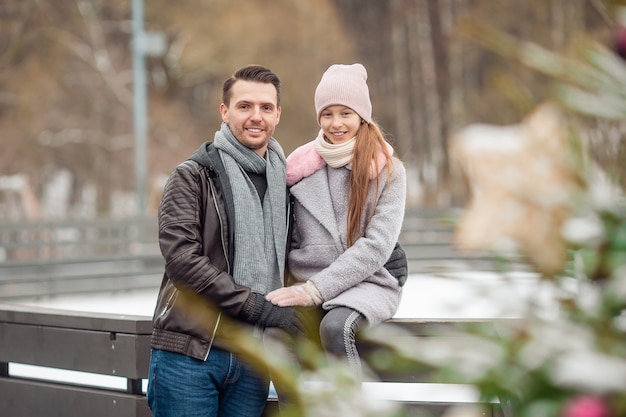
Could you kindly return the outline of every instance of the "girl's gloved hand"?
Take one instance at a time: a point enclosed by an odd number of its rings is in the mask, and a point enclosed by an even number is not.
[[[321,304],[323,301],[319,292],[315,286],[310,280],[304,283],[278,289],[271,292],[266,295],[266,299],[272,303],[281,307],[292,306],[298,306],[309,307]]]

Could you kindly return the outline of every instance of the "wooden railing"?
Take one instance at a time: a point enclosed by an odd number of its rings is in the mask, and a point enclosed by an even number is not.
[[[0,223],[0,262],[11,263],[38,263],[70,261],[83,259],[126,257],[159,254],[157,235],[157,219],[152,217],[135,217],[133,218],[77,220],[63,220],[36,222]]]
[[[78,293],[100,292],[109,290],[154,288],[159,286],[163,270],[164,261],[158,247],[157,222],[155,218],[132,218],[116,220],[65,221],[13,224],[0,224],[0,299],[19,298]]]
[[[123,289],[129,290],[159,287],[162,275],[164,262],[158,247],[157,222],[155,218],[133,218],[118,220],[66,221],[14,224],[0,224],[0,299],[19,298],[75,293],[84,293]],[[452,244],[453,228],[460,211],[456,209],[437,210],[422,209],[406,211],[400,240],[407,252],[409,271],[413,273],[430,272],[445,270],[493,270],[496,266],[490,256],[484,253],[467,254],[457,251]]]
[[[458,250],[453,244],[453,237],[456,224],[462,214],[462,210],[457,208],[449,208],[447,209],[415,209],[406,211],[401,234],[400,240],[407,254],[408,264],[408,270],[412,273],[428,273],[455,270],[475,270],[493,271],[501,268],[502,264],[495,261],[493,255],[484,251],[475,251],[471,252]],[[509,258],[507,265],[508,270],[528,270],[528,267],[521,258]]]

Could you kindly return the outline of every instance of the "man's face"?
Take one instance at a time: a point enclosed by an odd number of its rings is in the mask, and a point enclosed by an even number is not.
[[[223,121],[229,125],[230,129],[239,142],[264,157],[270,139],[273,135],[280,119],[281,109],[277,103],[277,91],[273,84],[238,80],[232,87],[230,105],[220,104],[220,111]]]

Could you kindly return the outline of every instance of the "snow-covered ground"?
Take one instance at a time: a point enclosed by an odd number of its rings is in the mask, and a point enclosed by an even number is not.
[[[395,318],[443,319],[472,318],[513,318],[521,316],[531,299],[549,308],[552,298],[552,290],[544,283],[540,282],[534,273],[516,272],[505,275],[481,271],[457,271],[434,274],[411,274],[404,288],[401,304]],[[158,288],[147,290],[104,292],[102,293],[58,296],[21,300],[19,304],[78,311],[97,312],[152,316]]]
[[[434,274],[411,274],[405,286],[401,305],[395,317],[402,318],[434,319],[491,318],[510,318],[521,317],[531,301],[540,305],[547,311],[557,306],[552,302],[553,290],[533,274],[519,272],[503,275],[490,272],[463,271]],[[22,300],[19,304],[77,311],[114,313],[151,317],[155,305],[157,289],[137,291],[122,291],[84,295],[72,295]],[[444,384],[395,384],[385,383],[383,390],[377,383],[366,383],[363,389],[377,397],[404,400],[410,399],[437,402],[472,402],[477,400],[477,393],[472,386]],[[10,364],[10,373],[19,376],[65,381],[79,381],[86,384],[125,389],[126,381],[121,378],[15,364]]]

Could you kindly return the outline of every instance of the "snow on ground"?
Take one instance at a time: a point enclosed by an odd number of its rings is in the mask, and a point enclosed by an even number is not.
[[[557,307],[554,301],[554,288],[547,282],[540,281],[536,273],[524,272],[515,272],[504,274],[482,271],[456,271],[434,274],[411,274],[404,288],[402,301],[395,317],[400,318],[439,319],[469,319],[516,318],[523,317],[532,304],[543,308],[547,312]]]
[[[457,271],[437,274],[411,274],[403,290],[403,297],[395,318],[441,319],[478,318],[513,318],[522,316],[530,301],[538,303],[546,308],[550,307],[553,292],[547,283],[540,282],[534,273],[522,272],[510,273],[506,275],[481,271]],[[152,316],[158,288],[146,290],[106,292],[95,294],[88,294],[41,297],[19,301],[19,304],[77,311],[112,313],[145,316]]]
[[[46,297],[39,297],[31,299],[20,300],[18,304],[30,306],[60,309],[65,310],[132,315],[147,316],[151,317],[156,303],[158,288],[152,289],[119,291],[85,294],[55,295]]]

